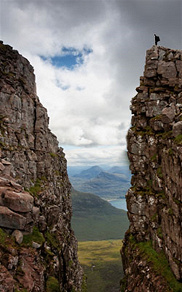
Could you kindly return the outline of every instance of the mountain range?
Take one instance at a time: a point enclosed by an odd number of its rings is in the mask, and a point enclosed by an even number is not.
[[[127,166],[120,167],[116,166],[111,168],[106,171],[99,166],[94,166],[84,170],[79,173],[69,177],[71,183],[73,188],[81,192],[85,192],[95,194],[105,199],[110,200],[108,199],[124,198],[127,191],[130,186],[130,182],[131,176],[130,172]]]

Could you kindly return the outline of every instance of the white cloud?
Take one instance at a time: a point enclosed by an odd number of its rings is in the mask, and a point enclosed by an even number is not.
[[[116,164],[120,157],[121,145],[126,145],[125,136],[130,123],[131,117],[129,109],[130,100],[135,94],[135,87],[139,85],[139,78],[143,71],[145,50],[153,45],[153,32],[159,34],[161,38],[161,45],[171,46],[180,49],[181,44],[181,1],[177,0],[171,1],[159,1],[151,0],[147,1],[137,0],[126,1],[94,0],[79,0],[75,1],[53,0],[32,0],[28,1],[20,0],[1,0],[1,37],[4,42],[11,45],[30,60],[35,69],[38,95],[43,105],[48,109],[51,130],[56,134],[61,145],[69,144],[83,147],[66,151],[67,159],[79,163],[85,160],[99,161],[113,159]],[[84,55],[84,63],[73,70],[69,70],[65,68],[56,68],[48,61],[43,61],[39,56],[50,58],[61,54],[63,47],[71,47],[83,52],[84,48],[92,49],[92,53]],[[111,153],[109,146],[118,147],[116,152]],[[97,148],[96,145],[107,148]]]
[[[125,129],[128,128],[130,119],[129,112],[129,101],[121,97],[119,103],[116,90],[113,86],[115,82],[110,74],[113,68],[112,64],[110,65],[106,58],[105,62],[96,55],[93,47],[93,53],[86,57],[86,62],[81,66],[74,70],[55,68],[49,63],[45,63],[41,59],[29,57],[34,64],[37,74],[37,82],[38,94],[41,98],[41,100],[46,107],[51,118],[50,123],[51,128],[57,136],[61,144],[86,145],[113,145],[121,143],[122,132],[118,132],[118,127],[121,122],[121,113],[122,115],[122,120],[125,124]]]
[[[119,165],[127,165],[128,162],[126,156],[126,152],[124,148],[124,147],[119,146],[116,145],[108,147],[99,146],[101,147],[84,148],[80,147],[73,149],[65,148],[64,151],[65,151],[69,166],[80,165],[92,166],[93,165],[112,165],[110,166]]]

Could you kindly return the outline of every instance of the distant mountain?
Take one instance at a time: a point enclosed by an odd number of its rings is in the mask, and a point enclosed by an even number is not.
[[[96,178],[95,177],[95,181],[97,180],[101,180],[102,183],[104,181],[102,181],[103,179],[109,183],[111,182],[112,183],[115,181],[119,182],[123,181],[121,182],[128,182],[128,180],[126,176],[122,174],[118,173],[101,172],[100,172]],[[93,179],[92,181],[94,181]]]
[[[67,166],[67,170],[69,177],[73,176],[79,173],[84,170],[89,168],[89,166]]]
[[[70,177],[70,181],[73,187],[79,191],[82,192],[87,192],[98,195],[99,196],[105,199],[113,199],[121,197],[124,197],[126,193],[130,186],[130,175],[120,173],[110,173],[102,170],[102,168],[96,166],[84,171],[79,174],[72,177]],[[118,169],[112,170],[115,171],[119,171]]]
[[[123,168],[118,166],[115,166],[111,168],[107,171],[110,173],[119,173],[123,174]]]
[[[86,179],[90,179],[95,178],[98,174],[102,172],[104,170],[100,167],[98,166],[94,166],[90,168],[85,170],[81,171],[82,172],[73,176],[75,177],[84,178]]]
[[[111,204],[97,196],[89,193],[83,193],[72,189],[72,204],[73,210],[72,223],[72,227],[79,241],[96,240],[101,240],[116,239],[123,238],[126,231],[128,229],[129,223],[126,211],[115,208]]]
[[[115,166],[111,168],[107,171],[110,173],[116,173],[120,174],[118,173],[125,175],[129,180],[131,177],[131,173],[128,166],[124,166],[120,167],[119,166]]]

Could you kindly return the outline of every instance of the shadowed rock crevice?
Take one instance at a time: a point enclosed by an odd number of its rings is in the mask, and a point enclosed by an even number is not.
[[[132,116],[132,125],[127,134],[128,154],[132,176],[131,182],[132,186],[126,195],[128,210],[128,215],[130,222],[130,228],[126,234],[122,251],[122,256],[126,278],[123,287],[123,291],[182,291],[182,260],[181,256],[182,244],[182,231],[181,227],[182,215],[182,175],[181,171],[182,153],[182,51],[173,50],[162,47],[153,46],[148,52],[147,50],[144,76],[140,78],[140,86],[136,89],[138,93],[132,100],[131,106]],[[158,257],[162,261],[157,261]]]

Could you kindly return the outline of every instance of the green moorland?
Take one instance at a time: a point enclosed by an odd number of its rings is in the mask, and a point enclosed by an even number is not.
[[[73,189],[72,192],[72,204],[73,210],[72,223],[72,227],[79,242],[80,241],[93,241],[102,240],[119,239],[123,239],[125,233],[129,226],[129,222],[127,216],[127,212],[116,208],[106,201],[95,195],[87,193],[82,193]]]
[[[87,292],[95,292],[97,291],[102,292],[119,292],[120,281],[123,276],[123,272],[120,253],[120,250],[122,246],[122,240],[108,240],[106,241],[99,241],[79,242],[78,247],[78,252],[79,260],[84,270],[87,280]]]
[[[72,226],[78,240],[78,252],[79,260],[84,270],[85,275],[87,279],[87,292],[119,292],[120,281],[123,276],[123,271],[120,250],[122,246],[122,240],[127,229],[128,229],[129,223],[126,211],[120,210],[112,206],[106,201],[95,195],[87,193],[82,193],[73,189],[72,192],[72,205],[73,209]]]

